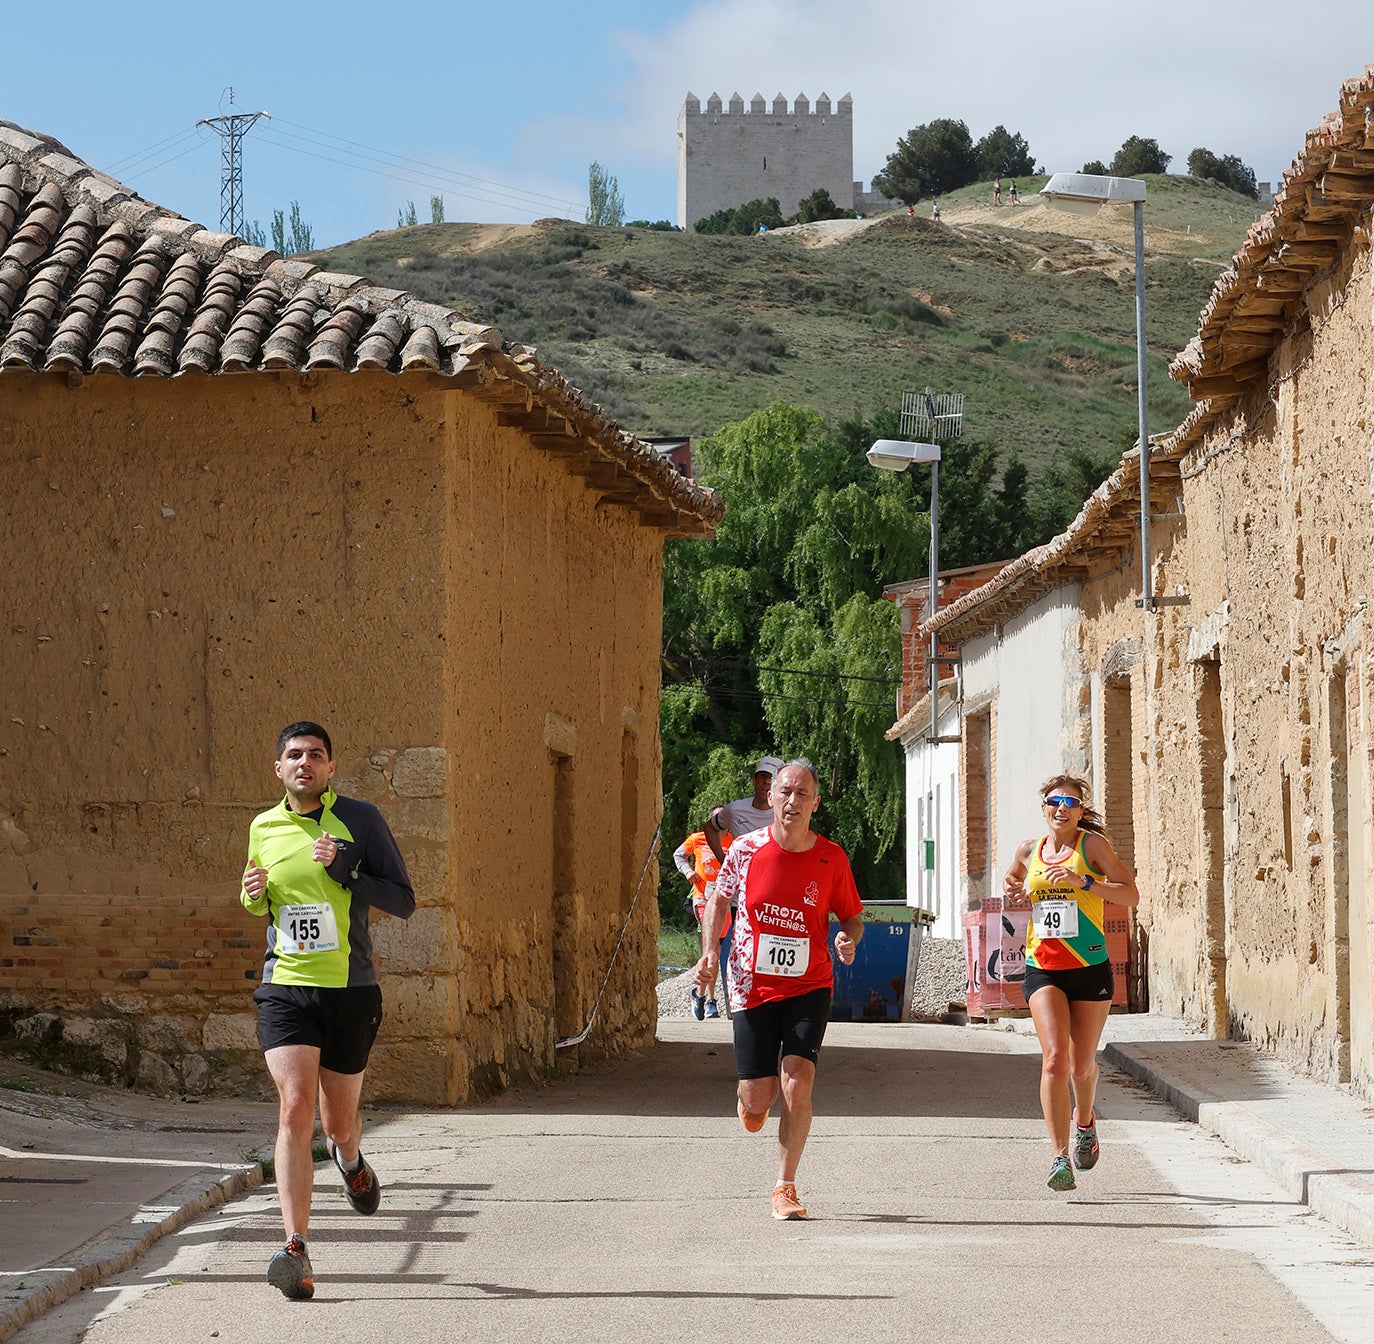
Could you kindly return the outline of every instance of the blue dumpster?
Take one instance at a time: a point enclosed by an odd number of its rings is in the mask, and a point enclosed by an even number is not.
[[[833,941],[839,925],[832,921],[830,942],[835,981],[831,1009],[831,1020],[900,1021],[908,992],[907,978],[911,957],[911,938],[921,938],[924,927],[911,924],[906,907],[896,907],[892,912],[893,918],[872,918],[866,910],[864,934],[857,948],[854,963],[844,966],[833,952]]]

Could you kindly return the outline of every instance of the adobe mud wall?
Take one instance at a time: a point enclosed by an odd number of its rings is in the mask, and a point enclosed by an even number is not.
[[[266,1091],[249,995],[260,974],[264,929],[236,900],[249,819],[280,795],[270,768],[276,731],[294,717],[319,717],[335,737],[339,790],[377,801],[397,834],[420,904],[410,922],[374,917],[387,1012],[367,1083],[369,1097],[441,1104],[466,1101],[554,1065],[553,1042],[569,1022],[590,1010],[658,814],[657,659],[661,536],[595,494],[475,398],[423,377],[371,374],[67,381],[10,371],[0,382],[0,467],[7,481],[0,526],[8,568],[0,661],[7,710],[0,725],[0,1045],[65,1068],[162,1092]],[[638,1047],[653,1039],[656,909],[652,871],[584,1057]]]
[[[1157,590],[1191,599],[1148,618],[1134,607],[1129,556],[1124,571],[1084,587],[1084,663],[1102,676],[1115,651],[1134,642],[1145,651],[1129,675],[1137,776],[1134,835],[1148,940],[1152,1008],[1186,1017],[1220,1035],[1239,1034],[1323,1076],[1351,1080],[1365,1095],[1374,1095],[1374,984],[1371,980],[1374,832],[1370,788],[1369,682],[1374,652],[1365,606],[1374,589],[1374,493],[1370,250],[1367,224],[1336,274],[1313,285],[1306,296],[1312,324],[1291,334],[1271,360],[1264,390],[1220,419],[1183,460],[1178,519],[1155,532]]]

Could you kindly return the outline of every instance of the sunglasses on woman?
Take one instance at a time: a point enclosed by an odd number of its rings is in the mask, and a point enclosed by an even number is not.
[[[1082,800],[1076,796],[1061,794],[1055,794],[1044,797],[1044,805],[1055,807],[1078,808],[1082,806]]]

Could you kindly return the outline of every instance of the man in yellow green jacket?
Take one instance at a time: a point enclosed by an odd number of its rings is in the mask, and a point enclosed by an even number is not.
[[[287,1241],[268,1266],[267,1281],[294,1300],[314,1296],[313,1272],[306,1247],[313,1180],[312,1144],[317,1100],[328,1149],[343,1178],[346,1195],[355,1210],[370,1216],[379,1205],[381,1186],[359,1147],[362,1125],[358,1108],[364,1072],[383,1013],[368,924],[371,907],[408,919],[416,904],[404,862],[384,818],[372,804],[338,795],[330,788],[336,765],[328,732],[317,723],[301,720],[279,734],[275,772],[285,787],[285,798],[252,821],[240,900],[250,912],[268,917],[263,981],[253,996],[258,1006],[258,1036],[281,1104],[274,1162]]]

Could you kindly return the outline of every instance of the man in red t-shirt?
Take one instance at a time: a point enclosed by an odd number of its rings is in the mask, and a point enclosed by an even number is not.
[[[810,1130],[816,1062],[828,1022],[833,976],[828,941],[830,915],[841,923],[833,945],[842,962],[851,965],[862,930],[862,906],[844,849],[812,831],[809,823],[820,801],[817,776],[809,761],[799,758],[786,763],[774,776],[771,792],[772,824],[739,837],[727,853],[703,920],[703,954],[695,974],[701,990],[713,983],[718,969],[720,932],[733,906],[735,917],[728,976],[738,1080],[737,1110],[746,1131],[760,1130],[774,1101],[781,1096],[778,1179],[772,1197],[773,1217],[782,1220],[805,1219],[808,1213],[796,1195],[796,1171]]]

